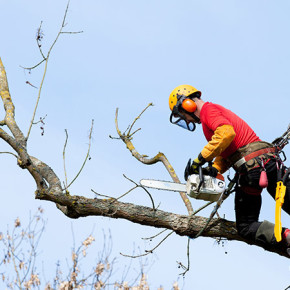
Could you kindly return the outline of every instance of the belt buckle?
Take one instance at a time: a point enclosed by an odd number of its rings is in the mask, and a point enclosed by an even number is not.
[[[244,157],[243,157],[237,161],[234,165],[235,166],[233,166],[235,170],[238,170],[245,162],[246,164],[246,161]]]

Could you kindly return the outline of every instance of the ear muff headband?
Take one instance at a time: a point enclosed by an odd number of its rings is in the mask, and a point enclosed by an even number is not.
[[[197,107],[196,103],[192,100],[188,98],[186,98],[182,103],[182,108],[186,111],[190,113],[192,113],[196,111]]]

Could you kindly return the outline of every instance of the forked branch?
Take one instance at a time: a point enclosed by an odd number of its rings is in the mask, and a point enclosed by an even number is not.
[[[180,183],[180,181],[174,169],[164,154],[160,152],[155,156],[153,158],[149,158],[145,155],[140,155],[133,145],[132,140],[133,139],[132,135],[140,129],[131,134],[132,129],[136,122],[141,116],[149,107],[153,105],[151,102],[138,116],[129,127],[128,133],[124,132],[123,134],[119,129],[118,122],[118,108],[116,109],[115,120],[115,124],[117,132],[121,140],[125,143],[127,148],[137,160],[143,163],[143,164],[150,165],[154,164],[161,161],[170,175],[174,182]],[[193,214],[193,209],[191,203],[188,198],[186,194],[180,191],[180,195],[188,211],[189,215]]]
[[[55,39],[49,49],[46,55],[45,56],[42,49],[41,42],[43,37],[42,28],[42,21],[39,28],[38,29],[36,39],[39,50],[42,57],[42,60],[37,64],[31,67],[25,67],[23,68],[30,71],[33,69],[37,67],[43,63],[44,61],[45,65],[44,70],[40,86],[38,92],[38,94],[35,107],[33,113],[32,117],[26,138],[27,141],[28,139],[33,125],[39,102],[44,82],[46,76],[49,58],[51,53],[61,34],[72,34],[81,33],[84,31],[72,32],[64,32],[63,29],[64,29],[66,25],[65,21],[67,16],[70,1],[68,1],[64,15],[61,27]]]

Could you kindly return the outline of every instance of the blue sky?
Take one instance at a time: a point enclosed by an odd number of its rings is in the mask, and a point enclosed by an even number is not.
[[[34,126],[29,144],[29,153],[48,163],[63,180],[62,152],[65,139],[64,129],[68,129],[69,137],[67,156],[68,175],[71,180],[81,165],[86,153],[91,119],[95,120],[91,159],[81,176],[71,189],[71,193],[92,197],[91,189],[101,193],[117,196],[127,191],[132,185],[122,177],[123,173],[137,181],[143,178],[170,179],[162,165],[146,166],[137,162],[121,142],[110,139],[109,135],[116,135],[114,125],[115,111],[118,106],[120,128],[124,130],[149,102],[153,102],[155,106],[148,110],[136,125],[143,128],[134,139],[134,145],[140,153],[152,156],[161,151],[166,155],[181,178],[188,158],[196,156],[206,143],[200,126],[193,134],[170,124],[169,119],[168,96],[173,88],[181,84],[191,84],[202,91],[204,100],[221,104],[232,110],[246,120],[264,141],[271,141],[285,130],[289,122],[290,30],[289,1],[158,1],[88,1],[71,0],[66,27],[68,31],[85,31],[76,35],[63,35],[56,45],[51,57],[36,119],[46,115],[45,133],[43,137],[38,126]],[[0,228],[4,229],[18,216],[24,219],[41,204],[49,221],[42,246],[42,258],[53,273],[57,259],[69,257],[72,241],[71,224],[78,240],[83,240],[95,226],[96,237],[102,236],[102,230],[110,229],[114,240],[113,253],[120,261],[120,265],[130,262],[119,257],[119,252],[131,253],[135,245],[143,250],[154,246],[157,241],[145,245],[141,238],[156,234],[158,230],[133,224],[125,221],[97,217],[83,218],[73,222],[60,213],[52,203],[34,200],[35,185],[28,173],[17,167],[16,162],[11,156],[0,154],[1,163],[5,169],[1,174]],[[67,1],[0,1],[2,26],[0,54],[8,75],[10,91],[16,107],[16,119],[23,131],[27,132],[38,91],[24,82],[28,81],[38,87],[42,76],[43,67],[28,74],[20,66],[32,66],[41,60],[35,40],[36,31],[41,21],[44,33],[43,50],[47,49],[58,32]],[[284,289],[290,284],[290,264],[288,260],[254,247],[237,242],[228,242],[224,248],[215,244],[214,240],[201,238],[191,242],[191,270],[184,280],[179,278],[180,285],[187,289]],[[186,261],[186,238],[171,236],[150,259],[153,264],[148,273],[150,283],[154,289],[161,284],[168,290],[180,272],[175,261]],[[152,191],[156,203],[162,203],[159,208],[186,215],[186,210],[178,195],[168,192]],[[274,220],[274,203],[265,190],[260,219]],[[143,192],[136,191],[123,200],[150,206],[150,202]],[[225,203],[220,212],[229,219],[234,220],[233,195]],[[289,225],[289,216],[283,215],[283,225]],[[7,146],[1,142],[0,151],[8,151]],[[192,199],[193,208],[197,208],[200,203]],[[290,147],[285,150],[289,157]]]

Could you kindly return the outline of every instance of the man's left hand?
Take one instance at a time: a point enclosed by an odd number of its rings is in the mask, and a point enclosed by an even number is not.
[[[205,164],[206,161],[205,160],[202,156],[200,153],[199,156],[192,161],[192,164],[190,158],[186,166],[184,174],[185,181],[187,181],[188,177],[192,174],[198,174],[199,170],[199,167]]]

